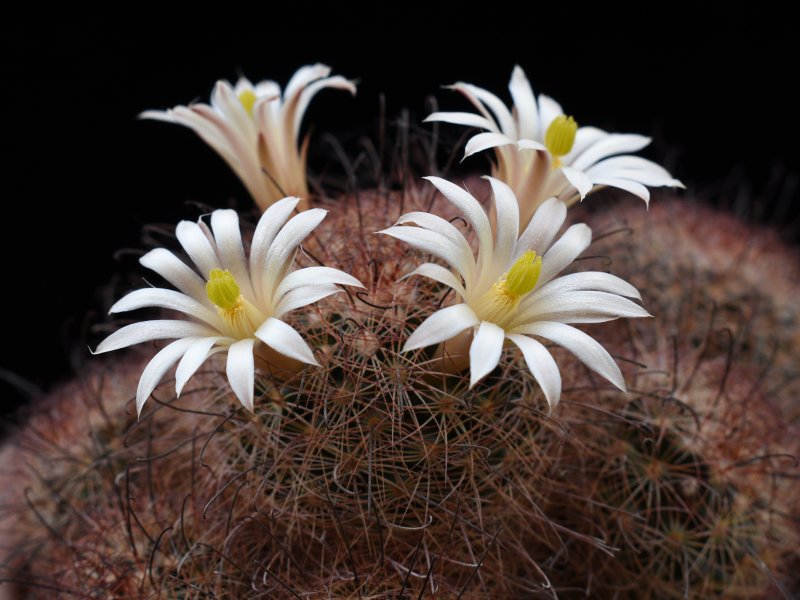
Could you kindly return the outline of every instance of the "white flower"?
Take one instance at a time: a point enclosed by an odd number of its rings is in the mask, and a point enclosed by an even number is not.
[[[449,87],[464,94],[481,114],[461,112],[435,112],[427,117],[426,122],[440,121],[487,130],[470,138],[465,148],[465,157],[494,147],[497,163],[492,174],[512,187],[520,202],[522,225],[526,224],[540,204],[550,197],[556,197],[569,205],[583,198],[595,188],[605,186],[621,188],[649,202],[649,192],[645,186],[684,186],[656,163],[626,153],[639,151],[650,143],[650,138],[635,134],[610,134],[594,127],[579,127],[571,117],[567,117],[559,104],[548,96],[541,94],[536,98],[522,68],[515,66],[509,85],[514,104],[513,112],[494,94],[473,85],[460,82]]]
[[[162,248],[152,250],[140,259],[141,264],[159,274],[180,291],[149,287],[134,291],[115,303],[110,312],[117,313],[148,307],[158,307],[185,313],[193,320],[153,320],[128,325],[113,333],[98,346],[97,354],[152,340],[178,338],[158,352],[144,370],[139,382],[136,399],[137,413],[168,370],[180,359],[176,372],[176,391],[179,395],[183,386],[209,356],[227,351],[227,376],[234,393],[248,410],[253,410],[255,356],[259,358],[262,343],[283,356],[312,365],[318,364],[311,350],[296,330],[282,320],[286,313],[341,291],[336,283],[363,287],[354,277],[336,269],[320,266],[291,270],[297,247],[325,216],[326,211],[317,208],[302,212],[289,219],[300,199],[289,197],[272,204],[262,216],[254,233],[248,262],[245,255],[236,212],[232,210],[217,210],[212,213],[210,230],[204,222],[181,221],[176,228],[176,236],[197,270],[192,269],[171,252]]]
[[[560,400],[561,378],[556,364],[547,349],[530,335],[540,337],[567,348],[590,368],[624,391],[625,385],[621,372],[611,356],[590,336],[566,323],[598,323],[622,317],[650,317],[642,307],[626,298],[641,299],[636,289],[618,277],[602,272],[582,272],[558,277],[591,243],[591,229],[585,224],[572,225],[556,242],[556,237],[566,217],[566,205],[554,197],[544,202],[519,236],[519,209],[513,191],[504,182],[488,177],[494,192],[496,216],[496,236],[492,230],[489,217],[477,200],[457,185],[436,177],[427,177],[443,195],[462,212],[477,234],[479,250],[476,259],[465,236],[450,222],[430,213],[412,212],[401,217],[397,225],[381,232],[401,240],[446,262],[457,274],[437,264],[424,263],[409,274],[426,276],[453,289],[462,302],[433,313],[411,334],[403,349],[407,351],[451,340],[464,332],[475,333],[469,340],[470,385],[474,385],[498,365],[505,339],[518,346],[551,407]]]
[[[255,85],[242,76],[234,88],[226,81],[218,81],[211,95],[211,105],[200,103],[176,107],[166,111],[144,111],[141,117],[181,124],[192,129],[225,160],[242,181],[260,208],[264,210],[274,202],[289,195],[307,198],[306,161],[308,139],[299,147],[299,135],[302,118],[313,96],[326,87],[348,90],[355,96],[356,88],[354,83],[339,76],[330,76],[330,67],[317,64],[301,67],[292,77],[282,95],[280,86],[275,81],[263,81]]]

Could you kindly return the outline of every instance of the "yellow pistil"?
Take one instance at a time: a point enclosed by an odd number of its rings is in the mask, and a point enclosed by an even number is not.
[[[518,258],[506,274],[501,277],[481,299],[476,312],[480,318],[502,326],[505,321],[516,312],[522,297],[531,292],[535,287],[541,272],[541,259],[534,251],[528,251]]]
[[[225,334],[238,339],[252,337],[264,318],[260,311],[249,302],[241,295],[239,286],[230,272],[226,270],[212,269],[206,287],[207,297],[217,306],[217,311],[226,326]]]
[[[254,105],[257,99],[256,94],[252,90],[246,89],[238,94],[238,98],[248,114],[252,114]]]
[[[212,269],[206,287],[207,296],[216,306],[225,311],[235,311],[239,303],[240,293],[240,289],[234,278],[228,270]]]
[[[553,157],[553,168],[557,168],[561,166],[561,157],[569,153],[573,147],[578,126],[573,117],[561,114],[551,122],[546,132],[544,142],[546,147]]]

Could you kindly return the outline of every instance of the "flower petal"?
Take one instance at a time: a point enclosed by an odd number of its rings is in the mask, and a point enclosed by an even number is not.
[[[182,338],[192,336],[217,336],[218,332],[204,324],[183,320],[152,320],[130,324],[120,329],[110,335],[98,345],[95,354],[107,352],[123,348],[140,343],[154,340],[174,338]]]
[[[603,185],[624,190],[644,200],[646,204],[649,204],[650,196],[650,192],[644,185],[628,179],[604,177],[600,177],[595,179],[594,183],[597,185]]]
[[[636,288],[622,279],[608,273],[592,271],[569,274],[552,280],[537,290],[536,296],[540,297],[552,293],[558,293],[578,291],[600,291],[624,296],[641,300],[641,296]]]
[[[504,329],[495,324],[484,320],[480,325],[472,341],[469,352],[470,360],[470,388],[494,369],[500,361],[505,335]]]
[[[470,265],[474,266],[475,261],[472,250],[466,238],[462,232],[451,223],[440,217],[426,212],[412,212],[401,216],[397,221],[397,225],[410,223],[414,223],[426,229],[442,235],[455,245],[461,257],[461,262],[465,265]],[[462,275],[466,275],[465,280],[471,281],[472,275],[471,267],[468,267],[469,271],[462,271]]]
[[[547,152],[546,146],[540,142],[534,140],[528,139],[519,139],[517,143],[518,150],[527,150],[542,151]]]
[[[465,255],[462,248],[457,246],[443,235],[436,232],[418,227],[399,226],[389,228],[376,233],[388,235],[404,242],[416,249],[432,254],[446,262],[460,273],[466,281],[473,281],[475,268],[475,261],[471,254]]]
[[[538,130],[539,122],[539,117],[537,104],[530,84],[523,70],[519,65],[515,65],[509,85],[509,90],[512,96],[516,111],[519,128],[518,134],[520,138],[524,138],[535,139],[541,135]]]
[[[354,83],[341,76],[334,76],[322,79],[312,83],[305,88],[301,93],[292,114],[292,126],[294,133],[294,140],[296,145],[299,136],[301,121],[310,102],[317,93],[325,88],[340,89],[348,91],[354,96],[356,95],[356,87]]]
[[[500,180],[486,176],[493,190],[496,221],[496,236],[493,255],[493,271],[490,277],[493,281],[501,276],[510,266],[519,233],[519,208],[516,197],[510,187]]]
[[[516,331],[533,321],[552,321],[564,323],[599,323],[623,317],[631,318],[652,316],[645,309],[631,301],[618,295],[595,291],[576,291],[570,292],[547,294],[541,297],[535,292],[526,306],[520,308],[513,320],[511,328]]]
[[[196,340],[186,351],[177,367],[175,375],[176,395],[180,396],[183,388],[188,381],[212,353],[211,351],[214,346],[221,341],[231,339],[223,337],[204,337]]]
[[[560,169],[572,187],[576,189],[582,199],[592,191],[593,185],[592,179],[582,172],[572,167],[565,166]]]
[[[212,270],[222,266],[211,244],[205,234],[196,222],[182,221],[176,226],[176,236],[186,252],[197,267],[203,277],[207,278]]]
[[[400,280],[416,275],[427,277],[445,285],[453,289],[460,295],[462,299],[466,300],[466,292],[464,287],[455,275],[449,270],[439,265],[431,263],[424,263],[402,278]]]
[[[642,149],[650,143],[651,138],[637,134],[608,134],[608,136],[601,138],[595,143],[591,145],[581,154],[574,159],[569,165],[579,170],[584,171],[602,159],[613,155],[634,152]]]
[[[306,306],[331,295],[345,291],[335,285],[329,284],[322,284],[318,285],[308,285],[295,288],[286,293],[275,306],[274,313],[275,318],[280,318],[286,313],[299,308]]]
[[[536,287],[541,287],[568,266],[591,244],[592,234],[591,229],[586,225],[581,223],[572,225],[552,246],[544,255],[542,261],[542,268],[538,282]]]
[[[518,329],[521,333],[538,336],[549,340],[565,348],[574,354],[580,361],[624,392],[626,388],[623,376],[618,366],[611,356],[599,343],[586,333],[568,325],[557,322],[537,322]]]
[[[484,209],[478,201],[464,189],[442,178],[431,176],[423,177],[431,182],[458,210],[462,212],[477,233],[479,244],[479,253],[478,258],[479,270],[482,270],[481,265],[486,264],[491,264],[493,249],[493,238],[492,229],[487,215]]]
[[[203,321],[212,327],[219,329],[222,328],[222,322],[217,313],[194,299],[180,292],[158,288],[143,288],[129,293],[113,305],[109,312],[116,313],[131,311],[146,307],[156,307],[179,311]]]
[[[143,266],[155,272],[182,292],[202,302],[210,304],[207,298],[205,288],[205,280],[170,251],[163,248],[157,248],[142,256],[139,261]]]
[[[283,273],[288,261],[292,260],[296,248],[315,227],[325,218],[327,211],[319,208],[311,208],[291,218],[275,237],[268,250],[263,268],[262,293],[264,298],[270,297],[273,289],[279,285],[278,277]]]
[[[504,103],[494,94],[482,88],[468,83],[459,82],[449,87],[452,89],[461,93],[489,120],[498,124],[501,132],[510,137],[515,138],[519,137],[516,125],[511,113]],[[487,107],[491,111],[492,115],[487,111]],[[491,129],[497,131],[496,126]]]
[[[247,338],[234,343],[228,348],[226,370],[228,381],[235,395],[246,409],[253,412],[254,388],[254,365],[253,348],[256,341],[254,338]]]
[[[497,132],[497,126],[484,117],[472,113],[458,112],[434,112],[425,118],[423,122],[443,122],[488,130],[492,132]]]
[[[560,104],[550,97],[544,94],[540,94],[538,100],[540,123],[540,133],[541,139],[543,139],[552,121],[559,115],[565,114]]]
[[[255,298],[250,279],[241,236],[238,215],[234,210],[226,209],[224,210],[215,210],[211,216],[211,227],[220,257],[224,268],[230,271],[239,286],[243,296],[252,302]]]
[[[501,133],[485,132],[474,136],[466,143],[464,157],[465,158],[484,150],[501,146],[515,144],[515,141]]]
[[[538,341],[523,335],[509,333],[505,336],[519,347],[529,369],[541,388],[551,410],[557,405],[560,399],[562,382],[558,367],[549,351]]]
[[[528,250],[532,250],[542,257],[546,253],[564,222],[567,214],[567,206],[556,198],[550,198],[541,204],[534,214],[531,220],[517,242],[514,258],[515,259]]]
[[[299,287],[312,285],[333,284],[338,284],[347,285],[364,288],[364,285],[354,277],[340,270],[329,267],[318,266],[299,269],[288,274],[281,282],[275,291],[274,296],[275,301],[279,300],[283,295],[292,290]]]
[[[297,331],[289,325],[275,317],[270,317],[260,326],[255,335],[266,344],[281,354],[308,364],[319,366],[310,348]]]
[[[295,96],[299,95],[305,87],[314,81],[328,76],[332,69],[326,65],[319,63],[311,65],[306,65],[299,68],[293,75],[287,84],[284,94],[284,100],[288,103]]]
[[[137,418],[140,415],[144,404],[160,381],[177,360],[183,356],[186,351],[199,338],[191,337],[179,339],[171,343],[158,352],[151,360],[145,368],[139,380],[136,397]]]
[[[435,311],[422,323],[416,329],[409,337],[403,348],[403,352],[410,351],[448,340],[470,327],[477,325],[480,321],[471,308],[465,304],[459,304]]]
[[[262,280],[268,251],[277,234],[292,214],[301,198],[296,197],[286,197],[269,206],[260,219],[253,236],[250,253],[250,270],[255,296],[261,302],[265,301],[262,294]]]

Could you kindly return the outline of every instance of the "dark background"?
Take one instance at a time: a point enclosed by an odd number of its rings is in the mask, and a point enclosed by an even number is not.
[[[89,18],[48,26],[36,21],[0,25],[3,174],[2,291],[3,355],[0,361],[0,412],[7,412],[65,378],[90,359],[87,347],[102,338],[91,327],[106,320],[101,310],[134,278],[141,276],[132,253],[116,251],[142,247],[142,227],[155,223],[173,223],[198,213],[186,201],[250,207],[244,190],[222,161],[187,129],[135,119],[139,111],[206,99],[215,80],[245,73],[252,79],[271,78],[284,84],[297,66],[318,61],[331,65],[336,73],[361,80],[356,100],[339,91],[321,94],[308,115],[317,132],[332,132],[344,140],[374,132],[382,93],[390,120],[406,107],[417,121],[426,115],[425,97],[435,93],[443,109],[463,109],[459,97],[438,87],[461,79],[482,86],[508,100],[506,85],[514,63],[523,65],[536,91],[554,96],[582,124],[652,135],[656,142],[643,154],[662,163],[689,186],[687,194],[750,212],[752,218],[777,225],[788,239],[797,241],[798,100],[790,88],[797,84],[797,49],[792,19],[765,4],[749,8],[730,3],[655,7],[645,3],[614,8],[604,4],[588,11],[577,5],[551,5],[552,13],[533,3],[526,14],[501,3],[485,3],[485,11],[468,13],[458,4],[416,12],[400,5],[385,5],[365,15],[343,4],[320,11],[300,5],[293,17],[273,13],[260,18],[241,3],[217,6],[214,10],[240,17],[238,22],[200,25]],[[474,158],[475,169],[486,164]]]

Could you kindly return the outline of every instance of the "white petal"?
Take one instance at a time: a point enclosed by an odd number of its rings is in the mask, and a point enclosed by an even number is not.
[[[403,279],[416,275],[427,277],[454,289],[460,295],[462,299],[466,300],[466,292],[464,287],[457,277],[449,270],[439,265],[431,263],[424,263],[402,278]]]
[[[321,285],[309,285],[295,288],[285,294],[276,305],[274,311],[274,316],[280,318],[286,313],[291,311],[308,305],[329,296],[344,291],[335,285],[327,284]]]
[[[227,119],[236,130],[250,144],[254,145],[256,141],[256,134],[254,124],[252,118],[245,109],[243,105],[228,82],[224,81],[218,81],[214,88],[211,98],[211,105]]]
[[[668,171],[661,166],[651,161],[638,156],[628,155],[616,156],[600,161],[587,170],[587,174],[592,174],[614,176],[615,171],[630,171],[643,172],[649,174],[654,178],[667,181],[676,181],[671,176]]]
[[[554,119],[559,116],[565,114],[560,104],[550,97],[540,93],[538,100],[540,123],[540,139],[544,139],[546,133],[549,126]]]
[[[305,112],[312,98],[320,91],[326,88],[348,90],[354,97],[356,94],[356,87],[352,81],[340,76],[333,76],[312,83],[305,88],[301,93],[293,112],[292,116],[293,120],[292,124],[295,143],[297,143],[300,130],[300,125]]]
[[[281,282],[275,291],[274,298],[277,302],[283,295],[291,290],[302,286],[330,284],[338,284],[347,285],[364,288],[363,284],[354,277],[340,270],[328,267],[320,266],[314,266],[301,269],[289,273]]]
[[[177,360],[182,356],[191,345],[197,341],[197,338],[190,337],[177,340],[171,343],[158,352],[151,360],[145,368],[140,378],[137,390],[136,401],[137,417],[141,414],[142,407],[160,381]]]
[[[501,132],[510,137],[515,138],[519,137],[517,129],[511,113],[504,103],[494,94],[477,86],[470,84],[459,82],[450,87],[465,95],[470,102],[486,117],[491,121],[496,121]],[[487,111],[486,106],[490,110],[494,117]],[[492,129],[497,132],[497,127]]]
[[[591,229],[586,225],[582,223],[572,225],[552,246],[545,254],[542,260],[542,267],[537,287],[541,287],[568,266],[591,244],[592,234]]]
[[[522,138],[536,139],[540,135],[538,129],[539,121],[538,108],[530,83],[521,67],[516,65],[513,70],[511,79],[509,85],[509,89],[512,96],[517,113],[517,117],[519,126],[518,136]]]
[[[319,365],[314,356],[312,351],[297,331],[287,324],[280,320],[271,316],[258,330],[255,335],[266,344],[281,354],[305,363],[317,366]]]
[[[590,146],[581,154],[572,161],[570,166],[580,170],[584,171],[602,159],[613,155],[634,152],[640,150],[649,144],[651,139],[645,136],[634,134],[610,134]]]
[[[519,329],[521,333],[543,337],[565,348],[574,354],[580,361],[624,392],[626,388],[623,376],[618,366],[610,355],[599,343],[586,333],[568,325],[556,322],[537,322]]]
[[[176,391],[176,395],[180,396],[183,388],[190,378],[210,355],[212,348],[219,342],[229,338],[221,337],[204,337],[197,340],[189,346],[177,367],[175,375]]]
[[[602,139],[611,136],[606,131],[593,127],[579,127],[576,133],[573,146],[569,153],[562,159],[563,163],[567,165],[571,165],[572,161],[581,154],[589,147]]]
[[[512,328],[516,330],[525,324],[534,321],[552,321],[564,323],[599,323],[623,317],[631,318],[651,316],[644,308],[627,299],[617,295],[604,292],[592,291],[577,291],[570,292],[547,294],[541,297],[535,292],[528,304],[520,309],[513,321]]]
[[[493,269],[492,278],[496,279],[509,268],[519,233],[519,207],[514,193],[508,185],[497,179],[490,177],[484,177],[489,181],[493,191],[496,214],[496,237],[493,256]]]
[[[503,329],[494,323],[483,321],[476,332],[470,347],[470,388],[494,369],[500,361],[505,334]]]
[[[423,122],[443,122],[488,130],[493,132],[497,132],[497,128],[494,124],[484,117],[472,113],[458,112],[434,112],[427,117]]]
[[[557,405],[560,399],[562,382],[558,367],[549,351],[539,342],[523,335],[509,333],[506,337],[519,347],[522,352],[527,365],[543,392],[551,410]]]
[[[591,192],[593,185],[592,180],[584,173],[572,167],[565,166],[560,169],[570,184],[578,191],[581,198],[582,199]]]
[[[207,279],[212,269],[219,268],[222,266],[211,244],[202,229],[195,223],[188,221],[181,221],[176,228],[176,236],[179,241],[202,275]]]
[[[567,206],[556,198],[550,198],[539,206],[525,230],[520,237],[517,243],[514,259],[530,249],[542,256],[546,253],[564,222],[567,214]]]
[[[469,282],[474,278],[475,262],[471,253],[465,254],[462,248],[457,246],[443,235],[436,232],[418,227],[399,226],[386,229],[378,232],[398,239],[421,251],[430,253],[446,262],[455,269]]]
[[[95,352],[97,354],[119,349],[140,343],[154,340],[195,336],[217,336],[218,332],[204,324],[183,320],[151,320],[128,325],[111,334],[99,344]]]
[[[303,89],[312,82],[318,79],[329,76],[331,69],[326,65],[318,63],[311,65],[305,65],[297,70],[287,84],[284,94],[284,101],[289,102],[293,96],[300,94]]]
[[[278,277],[282,274],[286,265],[293,257],[296,248],[315,227],[325,218],[327,211],[319,208],[311,208],[291,218],[275,237],[267,253],[263,269],[262,292],[265,298],[270,297],[270,291],[279,285]]]
[[[254,365],[253,348],[256,341],[254,338],[247,338],[236,342],[228,348],[226,370],[228,381],[235,395],[246,409],[253,412],[254,386]]]
[[[517,143],[518,150],[526,150],[543,151],[547,152],[547,149],[545,145],[537,141],[528,139],[520,139]]]
[[[420,348],[448,340],[470,327],[477,325],[480,321],[471,308],[465,304],[459,304],[439,310],[432,314],[410,335],[403,348],[404,352]]]
[[[578,291],[600,291],[624,296],[641,300],[641,296],[636,288],[622,279],[608,273],[592,271],[593,272],[583,272],[570,274],[554,279],[537,290],[536,297],[541,297],[547,294]]]
[[[595,184],[608,186],[624,190],[644,200],[646,204],[649,204],[650,196],[650,192],[644,185],[628,179],[604,177],[599,177],[595,179]]]
[[[485,132],[473,136],[466,144],[465,148],[464,159],[474,154],[482,151],[488,149],[511,144],[516,144],[513,140],[501,133]]]
[[[455,245],[459,250],[464,263],[473,263],[474,259],[470,245],[463,233],[450,222],[436,215],[425,212],[412,212],[403,215],[397,220],[397,225],[410,223],[414,223],[426,229],[442,235]]]
[[[179,311],[203,321],[218,329],[223,326],[218,314],[196,300],[180,292],[158,288],[145,288],[131,292],[115,303],[110,309],[109,313],[120,313],[147,307],[156,307]]]
[[[464,189],[442,178],[431,176],[423,177],[431,182],[457,209],[461,211],[477,233],[479,244],[479,265],[491,264],[493,249],[493,236],[491,226],[487,215],[484,209],[478,201]]]
[[[230,271],[240,288],[242,294],[251,302],[255,300],[245,256],[239,225],[239,217],[234,210],[227,209],[223,210],[215,210],[211,216],[211,227],[224,269]]]
[[[145,267],[155,272],[182,292],[200,301],[208,303],[205,280],[170,251],[163,248],[157,248],[142,256],[139,261]]]
[[[258,300],[263,302],[262,289],[262,279],[268,251],[275,237],[294,211],[300,199],[296,197],[287,197],[274,203],[264,212],[257,225],[251,245],[250,258],[250,270],[254,291]]]

